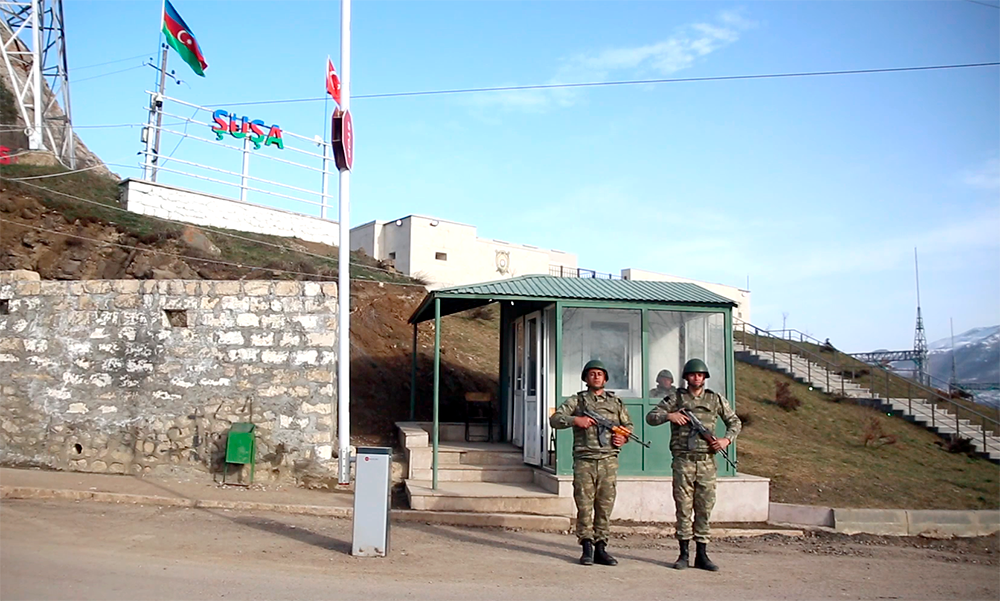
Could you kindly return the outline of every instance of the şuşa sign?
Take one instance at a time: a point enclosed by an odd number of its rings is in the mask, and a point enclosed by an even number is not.
[[[282,133],[280,126],[276,125],[265,126],[264,121],[257,119],[251,120],[245,116],[239,117],[222,109],[213,112],[214,123],[212,131],[220,142],[226,134],[238,139],[249,138],[250,142],[254,144],[254,149],[259,150],[262,145],[266,146],[275,145],[279,150],[284,148]]]

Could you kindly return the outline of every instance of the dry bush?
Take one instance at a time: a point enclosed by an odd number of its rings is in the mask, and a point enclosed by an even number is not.
[[[791,411],[796,410],[801,405],[801,401],[790,392],[789,387],[789,383],[775,380],[775,385],[776,389],[775,396],[775,404],[787,411]]]
[[[749,426],[753,421],[753,415],[748,411],[744,412],[736,412],[737,416],[741,422],[743,427]]]
[[[946,437],[944,441],[936,441],[934,443],[950,453],[961,454],[965,454],[971,457],[977,457],[977,452],[975,447],[970,439],[953,434]]]
[[[895,436],[884,432],[881,420],[878,416],[870,416],[864,420],[863,425],[862,442],[864,446],[871,446],[875,448],[890,444],[894,444],[897,440]]]

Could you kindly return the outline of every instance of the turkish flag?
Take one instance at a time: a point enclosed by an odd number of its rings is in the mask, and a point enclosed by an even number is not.
[[[341,84],[331,59],[328,57],[326,80],[326,88],[328,92],[339,106],[341,102]]]

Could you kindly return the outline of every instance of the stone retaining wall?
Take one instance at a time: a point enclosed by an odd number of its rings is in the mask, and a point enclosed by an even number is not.
[[[336,394],[337,286],[332,283],[281,281],[101,281],[39,281],[33,272],[0,272],[0,462],[10,465],[34,465],[82,471],[141,474],[174,465],[189,465],[216,472],[221,470],[228,430],[234,422],[253,420],[257,428],[257,478],[269,479],[330,473],[336,441]]]

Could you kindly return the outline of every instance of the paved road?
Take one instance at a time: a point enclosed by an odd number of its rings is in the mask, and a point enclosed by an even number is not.
[[[0,597],[4,599],[426,599],[430,600],[625,599],[683,598],[694,599],[997,599],[1000,595],[997,538],[954,541],[893,540],[875,537],[853,538],[831,535],[789,540],[783,537],[713,542],[713,557],[724,569],[716,574],[695,570],[677,572],[664,566],[675,557],[675,541],[638,537],[613,542],[612,549],[622,562],[617,568],[577,566],[578,548],[571,536],[563,535],[394,523],[390,557],[382,559],[350,557],[351,521],[329,518],[90,503],[5,500],[0,507]]]

